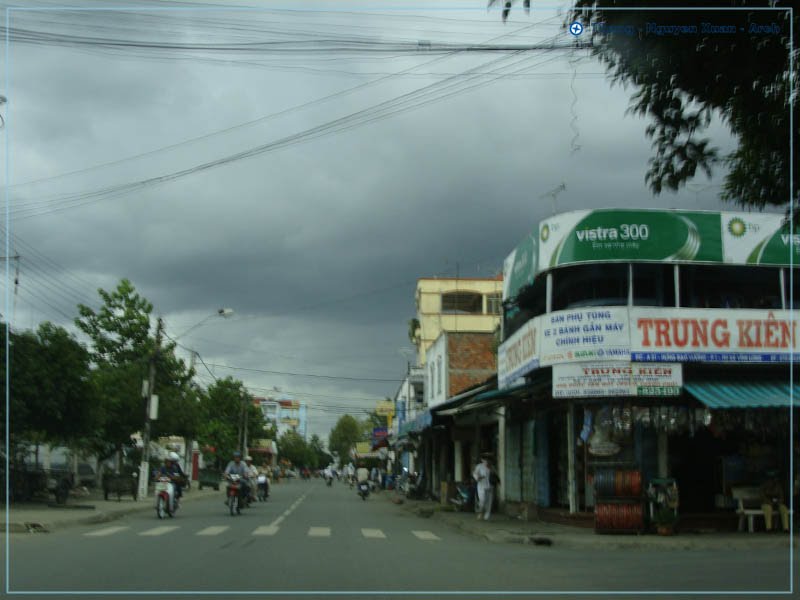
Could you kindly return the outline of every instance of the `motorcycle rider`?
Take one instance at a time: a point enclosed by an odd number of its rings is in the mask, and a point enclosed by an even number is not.
[[[357,483],[368,482],[370,477],[370,473],[363,463],[359,463],[359,466],[356,472]]]
[[[244,499],[249,498],[250,490],[247,481],[249,469],[246,464],[241,461],[242,455],[238,450],[233,453],[233,460],[229,462],[224,471],[225,477],[229,479],[231,475],[238,475],[242,478],[240,480],[241,490],[241,497]],[[226,495],[225,505],[228,505],[228,499]]]
[[[178,454],[172,450],[164,459],[164,464],[159,468],[158,475],[169,477],[173,483],[175,492],[175,502],[177,505],[182,496],[182,486],[185,476],[178,462],[179,458]]]
[[[257,487],[258,468],[253,464],[253,460],[252,456],[248,455],[244,458],[248,470],[247,473],[248,485],[250,489],[250,493],[254,496],[250,499],[254,501],[256,500],[255,496]]]

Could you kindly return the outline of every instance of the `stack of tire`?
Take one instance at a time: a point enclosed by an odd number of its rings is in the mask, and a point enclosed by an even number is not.
[[[641,472],[637,470],[626,470],[600,469],[595,472],[594,479],[596,503],[595,510],[595,531],[600,532],[612,533],[637,532],[642,531],[644,527],[644,506],[642,500],[642,481]]]

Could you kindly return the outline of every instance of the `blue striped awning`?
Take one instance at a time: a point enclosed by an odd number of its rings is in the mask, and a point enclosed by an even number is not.
[[[723,380],[712,380],[683,383],[686,391],[708,407],[717,409],[734,408],[750,408],[789,407],[793,395],[794,407],[800,407],[800,387],[796,384],[790,388],[788,380],[759,380],[727,379]]]

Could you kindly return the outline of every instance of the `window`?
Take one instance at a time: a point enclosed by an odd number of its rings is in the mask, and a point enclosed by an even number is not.
[[[487,297],[487,314],[499,315],[502,311],[502,298],[501,294],[488,294]]]
[[[442,358],[438,356],[437,363],[437,367],[438,393],[441,394],[442,392]]]
[[[699,308],[756,309],[780,309],[782,305],[781,298],[779,269],[770,267],[715,266],[695,265],[681,265],[680,270],[680,301],[682,307]]]
[[[504,306],[504,316],[503,335],[506,340],[530,319],[546,312],[546,274],[541,274],[532,284],[524,287],[520,290],[516,298]]]
[[[637,306],[649,306],[666,307],[675,306],[674,272],[674,264],[633,264],[633,291],[634,295],[633,304]]]
[[[628,304],[628,264],[584,265],[562,268],[553,271],[553,288],[552,307],[553,311],[575,308],[597,306],[623,306]]]
[[[430,371],[429,386],[426,386],[428,393],[428,399],[429,401],[433,399],[434,392],[435,378],[435,364],[432,362],[430,366]]]
[[[481,294],[473,292],[449,292],[442,294],[441,298],[442,306],[442,313],[461,314],[483,314],[483,298]]]

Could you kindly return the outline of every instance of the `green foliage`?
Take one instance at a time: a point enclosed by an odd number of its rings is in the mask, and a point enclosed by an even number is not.
[[[635,10],[644,5],[638,0],[619,0],[613,3],[613,10],[602,10],[594,0],[578,0],[565,20],[564,26],[577,19],[586,25],[584,38],[591,38],[594,55],[605,64],[612,82],[632,90],[629,113],[649,119],[646,135],[652,140],[653,154],[644,178],[653,193],[678,190],[692,180],[701,171],[710,177],[714,170],[723,169],[726,175],[720,198],[751,209],[797,204],[800,187],[798,157],[791,166],[790,137],[797,139],[798,130],[789,131],[790,98],[797,95],[797,59],[794,64],[795,73],[790,73],[790,26],[799,31],[800,13],[795,13],[793,24],[789,11],[699,10],[681,11],[698,5],[690,0],[670,0],[646,5],[675,9],[670,11]],[[721,119],[736,141],[736,148],[727,155],[720,154],[704,134],[715,118]],[[698,35],[647,35],[646,22],[698,24]],[[707,0],[702,8],[762,8],[772,5],[764,0]],[[701,22],[722,26],[745,27],[745,31],[730,36],[702,32]],[[633,27],[636,35],[604,34],[589,25],[604,21],[609,31],[616,26]],[[779,35],[749,34],[749,25],[775,23],[780,27]],[[505,21],[515,0],[504,2],[502,17]]]
[[[361,441],[364,436],[364,428],[363,423],[359,423],[352,415],[343,415],[339,419],[334,427],[331,431],[329,438],[329,448],[338,455],[340,463],[349,461],[350,450],[355,446],[356,442]]]
[[[325,450],[324,443],[318,435],[313,434],[309,442],[309,447],[313,455],[313,459],[309,466],[310,468],[314,469],[327,466],[332,460],[332,456]]]
[[[200,395],[198,420],[196,436],[201,447],[211,446],[216,449],[217,466],[224,466],[231,458],[233,452],[240,449],[239,433],[242,422],[243,406],[252,406],[251,398],[241,382],[230,377],[218,380],[204,393]]]
[[[96,435],[101,417],[96,409],[96,395],[91,380],[88,351],[63,328],[45,322],[34,332],[10,333],[9,418],[12,442],[46,443],[72,445]],[[5,381],[5,343],[6,329],[3,325],[0,353],[0,368]],[[2,406],[2,422],[5,427],[5,402]]]
[[[366,418],[362,420],[362,441],[371,439],[373,429],[378,428],[387,427],[388,421],[386,416],[378,415],[376,411],[374,410],[369,412]]]
[[[295,467],[302,467],[310,465],[313,459],[313,454],[311,449],[300,434],[291,430],[284,433],[278,440],[278,451],[281,458],[290,461]]]
[[[105,363],[115,365],[125,364],[139,361],[151,355],[154,347],[154,341],[150,336],[152,304],[138,294],[130,281],[123,278],[113,292],[97,289],[104,303],[97,312],[82,304],[77,305],[81,317],[75,321],[77,327],[91,338],[92,344],[93,358],[97,364]]]

